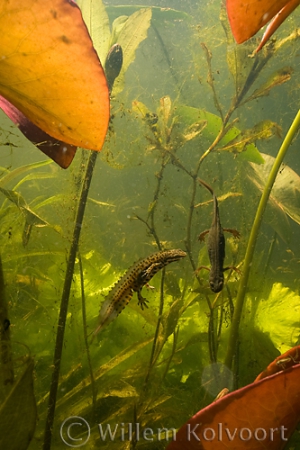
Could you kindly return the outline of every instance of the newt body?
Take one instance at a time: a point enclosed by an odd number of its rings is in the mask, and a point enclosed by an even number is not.
[[[224,270],[229,268],[224,268],[225,250],[225,245],[224,230],[232,233],[236,237],[240,236],[238,230],[228,229],[223,229],[220,220],[219,210],[217,198],[212,188],[207,183],[202,180],[198,179],[199,182],[212,194],[214,203],[212,224],[209,230],[207,230],[201,233],[198,238],[200,241],[204,241],[204,236],[208,234],[207,244],[208,254],[211,265],[210,269],[203,266],[198,269],[205,268],[210,271],[209,278],[210,289],[215,293],[219,292],[223,289],[224,281]]]
[[[98,322],[99,322],[98,326],[92,335],[95,335],[106,325],[116,318],[129,302],[132,297],[134,292],[137,292],[138,302],[142,309],[146,306],[147,308],[146,299],[141,296],[142,289],[158,271],[167,265],[172,262],[177,261],[186,256],[185,252],[179,249],[173,249],[154,253],[147,257],[136,262],[119,280],[110,291],[100,310]]]

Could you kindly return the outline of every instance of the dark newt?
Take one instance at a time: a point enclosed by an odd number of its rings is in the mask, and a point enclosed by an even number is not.
[[[107,324],[116,318],[129,302],[132,297],[134,292],[137,292],[138,303],[143,310],[144,306],[148,307],[146,303],[147,301],[141,294],[142,289],[158,271],[167,265],[172,262],[177,261],[186,256],[185,252],[179,249],[173,249],[164,251],[157,252],[147,257],[136,262],[119,280],[110,291],[100,310],[97,327],[93,334],[94,336]]]
[[[233,229],[223,228],[221,224],[220,219],[217,197],[216,197],[212,188],[207,183],[200,179],[197,180],[212,194],[214,203],[212,224],[210,229],[201,233],[198,238],[200,241],[204,241],[204,236],[208,233],[207,246],[211,268],[204,266],[199,267],[197,270],[198,271],[204,268],[210,271],[209,280],[210,287],[213,292],[216,293],[220,292],[223,288],[224,282],[224,271],[231,268],[238,271],[240,271],[234,267],[223,268],[225,256],[225,240],[223,230],[232,233],[236,237],[241,237],[238,231]]]

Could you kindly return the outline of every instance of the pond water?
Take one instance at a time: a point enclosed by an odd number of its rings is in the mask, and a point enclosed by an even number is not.
[[[244,281],[247,247],[269,171],[299,107],[300,45],[296,39],[285,39],[294,32],[300,12],[299,7],[276,33],[276,42],[254,57],[253,52],[259,41],[257,36],[240,46],[235,45],[220,1],[145,1],[142,6],[113,0],[104,3],[105,11],[119,38],[123,51],[127,67],[116,80],[111,93],[111,120],[105,144],[92,167],[90,151],[79,149],[69,169],[63,171],[25,139],[4,115],[0,115],[1,148],[0,207],[1,251],[7,313],[10,325],[10,342],[16,378],[33,361],[34,393],[38,416],[34,436],[28,448],[32,450],[44,448],[165,449],[177,429],[199,410],[212,402],[223,388],[234,390],[251,383],[278,355],[299,344],[300,321],[299,272],[300,250],[299,227],[300,219],[299,136],[294,138],[278,175],[259,228],[253,254],[248,262],[249,273],[243,294],[240,285]],[[54,381],[53,369],[59,345],[62,349],[53,424],[47,413]],[[80,229],[78,248],[74,247],[74,229],[87,179],[91,183]],[[210,229],[217,211],[223,228],[238,231],[224,232],[226,253],[223,263],[220,224],[200,241],[199,234]],[[111,310],[101,312],[112,316],[96,335],[100,309],[107,296]],[[171,262],[160,252],[179,248],[187,254]],[[212,291],[208,282],[224,276],[224,284],[219,292]],[[52,438],[48,448],[44,441],[46,423],[51,424]],[[63,343],[57,338],[62,322],[61,304],[65,309]],[[127,34],[122,34],[123,15],[133,22]],[[296,431],[286,449],[298,448],[300,441]],[[25,386],[18,395],[21,402],[32,400]],[[218,211],[212,194],[198,179],[209,185],[218,202]],[[140,308],[138,294],[147,299],[146,307]],[[240,316],[235,316],[236,302],[243,305]],[[214,263],[229,270],[209,271]],[[7,371],[7,362],[2,359],[1,371]],[[34,404],[27,411],[34,416]],[[119,289],[110,292],[119,280]],[[162,428],[170,430],[168,438]],[[129,269],[139,260],[135,270]],[[70,263],[73,251],[74,267]]]

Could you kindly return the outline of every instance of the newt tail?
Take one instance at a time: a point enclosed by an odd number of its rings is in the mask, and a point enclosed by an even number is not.
[[[100,311],[98,319],[98,325],[92,336],[94,336],[106,325],[116,318],[129,302],[132,297],[134,292],[137,292],[138,302],[142,309],[147,306],[147,300],[141,296],[141,290],[158,271],[167,265],[172,262],[177,261],[186,256],[185,252],[179,249],[173,249],[154,253],[149,256],[134,263],[122,277],[118,281],[111,290],[102,305]]]

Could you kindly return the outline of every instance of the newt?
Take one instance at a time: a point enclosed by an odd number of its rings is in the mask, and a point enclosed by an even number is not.
[[[96,329],[93,333],[93,337],[106,325],[116,318],[129,302],[135,292],[137,293],[138,303],[142,309],[147,306],[148,300],[141,296],[142,289],[160,269],[172,262],[177,261],[186,256],[186,252],[179,249],[173,249],[171,250],[160,251],[152,254],[147,257],[136,262],[127,271],[117,282],[113,287],[107,296],[101,307],[98,319],[98,325]]]
[[[240,237],[240,233],[236,230],[222,227],[221,223],[217,198],[212,188],[207,183],[200,179],[197,180],[210,192],[213,197],[213,217],[212,224],[209,230],[202,232],[198,237],[199,241],[204,241],[205,234],[208,234],[207,245],[209,259],[211,264],[211,268],[204,266],[198,267],[197,272],[203,268],[210,271],[209,280],[210,289],[215,293],[219,292],[223,289],[224,281],[224,271],[231,268],[239,272],[238,268],[232,267],[228,267],[224,268],[225,250],[225,240],[223,230],[232,233],[236,238]]]

